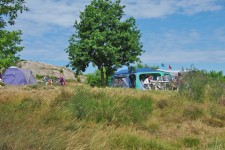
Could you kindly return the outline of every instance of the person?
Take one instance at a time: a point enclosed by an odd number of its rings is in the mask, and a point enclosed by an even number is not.
[[[48,75],[44,77],[45,84],[48,85],[52,85],[52,80]]]
[[[144,88],[149,89],[151,89],[152,84],[151,86],[152,78],[152,76],[146,76],[148,77],[144,80],[143,84],[144,82]]]
[[[2,74],[0,72],[0,81],[2,81]]]
[[[65,80],[63,76],[62,75],[59,79],[59,85],[64,86],[65,84]]]

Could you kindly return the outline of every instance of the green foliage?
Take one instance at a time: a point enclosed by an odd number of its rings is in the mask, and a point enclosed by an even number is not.
[[[213,78],[216,79],[220,80],[221,81],[225,82],[225,76],[224,76],[222,71],[217,72],[212,70],[212,71],[209,72],[208,75]]]
[[[24,7],[25,0],[1,0],[0,7],[1,8],[0,11],[0,29],[5,27],[7,24],[12,25],[16,24],[15,23],[15,19],[17,18],[18,14],[18,12],[22,13],[24,11],[28,11],[28,9],[25,5]]]
[[[22,32],[20,31],[8,31],[4,29],[8,24],[10,25],[14,25],[15,21],[15,20],[17,17],[18,13],[22,13],[24,11],[28,11],[28,9],[25,5],[24,7],[25,0],[4,0],[0,2],[0,48],[0,70],[4,68],[6,68],[12,65],[15,65],[19,60],[19,55],[16,54],[21,51],[22,51],[23,47],[18,45],[22,42],[20,41],[22,41],[20,37],[22,34]]]
[[[81,80],[79,76],[77,79],[77,82],[81,82]]]
[[[156,65],[150,66],[146,64],[138,63],[137,64],[135,67],[136,68],[147,68],[154,69],[155,70],[161,68],[158,66],[154,66]]]
[[[38,80],[43,79],[44,75],[42,75],[36,74],[36,79],[40,79]]]
[[[100,84],[100,73],[98,70],[93,73],[88,74],[86,75],[87,79],[86,78],[86,83],[92,86],[98,86],[99,88]]]
[[[22,33],[21,31],[12,31],[0,30],[0,47],[1,51],[0,52],[0,69],[5,68],[6,68],[12,65],[16,65],[16,64],[19,60],[19,55],[16,54],[21,51],[22,51],[23,47],[22,46],[18,46],[21,42],[20,35],[21,37]]]
[[[119,68],[124,65],[128,65],[135,62],[139,60],[138,56],[140,56],[143,51],[142,49],[142,45],[140,41],[141,34],[137,28],[134,18],[129,18],[125,21],[121,21],[124,14],[123,10],[124,6],[120,6],[120,0],[113,2],[110,0],[93,0],[90,5],[87,5],[84,12],[81,12],[80,17],[80,22],[76,21],[74,25],[77,32],[71,36],[69,41],[69,45],[66,51],[69,55],[70,65],[77,73],[81,71],[85,71],[90,62],[99,69],[100,73],[100,81],[101,85],[106,84],[109,76],[113,74],[113,72]]]
[[[189,137],[187,137],[182,140],[182,141],[185,146],[186,147],[190,148],[198,146],[200,144],[200,140],[197,138]]]
[[[63,73],[63,69],[60,69],[59,72],[62,73]]]
[[[117,125],[135,123],[139,124],[140,123],[147,119],[152,110],[152,100],[147,97],[143,97],[139,99],[131,97],[121,98],[115,98],[110,97],[105,94],[100,92],[96,93],[90,93],[89,91],[80,89],[79,90],[73,98],[72,96],[70,103],[68,104],[74,113],[74,115],[76,119],[85,120],[92,120],[98,122],[103,122],[112,123]]]
[[[184,82],[181,87],[181,94],[185,95],[194,100],[198,102],[202,102],[206,99],[213,100],[217,100],[221,97],[224,92],[224,82],[223,82],[216,76],[215,78],[214,76],[207,73],[206,71],[202,70],[203,71],[197,70],[193,70],[187,73],[186,73],[183,80]]]

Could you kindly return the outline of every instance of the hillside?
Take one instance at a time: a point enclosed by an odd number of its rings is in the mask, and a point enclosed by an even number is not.
[[[41,62],[25,61],[23,61],[19,63],[18,62],[17,66],[24,69],[28,69],[31,70],[34,76],[39,75],[47,75],[57,77],[59,77],[63,75],[65,78],[66,79],[71,79],[75,80],[74,72],[69,69],[65,67],[50,65],[52,64],[48,64]]]

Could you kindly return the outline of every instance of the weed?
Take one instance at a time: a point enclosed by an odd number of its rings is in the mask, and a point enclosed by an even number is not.
[[[197,138],[189,137],[185,137],[187,138],[183,138],[182,142],[184,145],[184,146],[189,148],[196,147],[200,144],[200,140]]]

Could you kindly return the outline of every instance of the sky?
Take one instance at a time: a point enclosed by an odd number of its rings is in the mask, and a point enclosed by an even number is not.
[[[141,40],[144,52],[140,58],[143,64],[151,66],[158,66],[162,69],[168,69],[169,64],[173,70],[187,69],[193,66],[198,69],[210,71],[212,70],[225,72],[225,0],[121,0],[121,5],[125,5],[124,11],[125,15],[124,18],[133,17],[136,19],[136,23],[142,35]],[[69,44],[68,40],[73,33],[75,33],[74,22],[79,19],[80,12],[84,11],[86,5],[90,4],[91,0],[27,0],[26,5],[31,10],[19,15],[16,21],[16,25],[9,28],[22,30],[23,34],[22,36],[23,42],[21,43],[25,48],[20,54],[22,59],[47,63],[59,66],[65,66],[69,63],[68,55],[65,51]],[[85,73],[93,72],[96,68],[89,67]],[[163,62],[164,67],[160,66]]]

